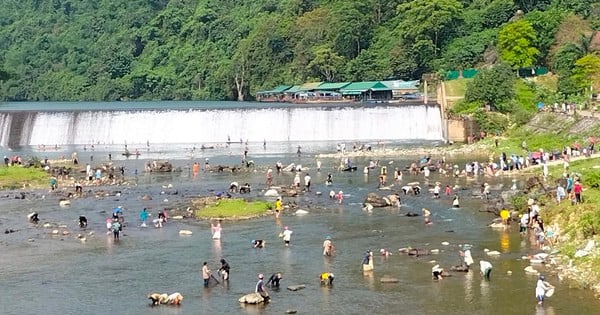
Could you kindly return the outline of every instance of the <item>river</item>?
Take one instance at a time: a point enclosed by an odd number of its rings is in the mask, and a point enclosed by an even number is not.
[[[479,211],[482,200],[470,197],[470,190],[459,190],[461,209],[452,209],[450,196],[434,201],[426,191],[420,196],[403,196],[401,209],[375,208],[372,213],[362,211],[360,204],[367,193],[377,189],[377,174],[335,172],[333,167],[340,162],[336,159],[324,159],[322,172],[315,171],[314,154],[336,149],[333,143],[302,143],[303,156],[296,156],[296,144],[270,142],[264,150],[261,143],[250,143],[249,157],[257,164],[257,171],[234,175],[230,173],[202,173],[196,178],[190,177],[189,168],[193,160],[202,163],[207,156],[212,164],[238,164],[242,149],[240,144],[192,153],[185,145],[151,146],[137,159],[126,159],[118,154],[120,148],[99,146],[92,151],[77,147],[81,163],[105,161],[110,151],[116,165],[124,165],[130,186],[84,187],[87,197],[73,200],[69,208],[58,207],[58,194],[35,190],[26,200],[13,199],[15,192],[4,192],[1,199],[0,228],[18,230],[1,236],[0,277],[1,314],[8,314],[281,314],[290,309],[297,309],[299,314],[440,314],[597,314],[600,304],[590,292],[567,288],[542,267],[538,267],[557,288],[554,296],[547,299],[543,307],[537,307],[534,295],[536,277],[525,275],[522,269],[529,265],[520,256],[533,253],[528,240],[520,236],[516,224],[507,231],[494,230],[486,226],[494,217]],[[309,167],[313,182],[313,192],[321,191],[324,195],[308,194],[295,198],[284,198],[284,203],[294,201],[310,214],[296,217],[292,211],[285,211],[279,221],[270,216],[239,222],[224,221],[222,241],[211,241],[209,221],[170,220],[162,229],[138,227],[138,213],[142,207],[148,207],[153,214],[163,207],[186,207],[190,198],[226,189],[231,181],[248,182],[255,188],[250,195],[259,199],[265,170],[279,159],[285,164],[292,162]],[[273,301],[265,306],[239,305],[238,297],[253,291],[258,273],[270,274],[278,271],[283,272],[282,289],[269,291]],[[459,263],[459,244],[473,244],[474,270],[468,273],[455,273],[441,281],[431,281],[432,259],[446,269]],[[214,272],[224,257],[232,267],[230,283],[203,288],[199,272],[204,260]],[[115,243],[105,232],[104,220],[115,206],[123,206],[127,225],[120,241]],[[184,295],[183,305],[151,307],[145,296],[150,292],[168,293],[179,292]],[[153,174],[141,172],[147,159],[168,159],[183,170],[179,173]],[[406,246],[440,250],[439,254],[415,258],[399,254],[398,249]],[[52,158],[70,154],[75,147],[63,147],[56,151],[39,152],[37,147],[23,147],[23,153]],[[374,271],[366,277],[360,269],[361,260],[366,249],[375,252]],[[73,235],[53,236],[41,225],[46,222],[66,224]],[[434,225],[424,226],[423,218],[402,216],[408,211],[419,212],[422,207],[430,208]],[[490,282],[482,280],[477,262],[487,258],[494,266]],[[321,245],[327,235],[331,236],[337,253],[331,258],[323,257]],[[333,287],[320,287],[317,275],[325,271],[336,275]],[[293,232],[291,245],[287,249],[277,234],[287,225]],[[346,198],[340,206],[326,196],[330,189],[343,190]],[[40,213],[41,222],[37,227],[26,222],[26,216],[32,208]],[[290,172],[275,176],[275,184],[290,185],[294,176]],[[407,165],[408,159],[381,159],[388,168]],[[465,186],[464,181],[433,175],[432,181]],[[81,213],[87,216],[90,224],[86,231],[79,231],[76,220]],[[91,194],[99,190],[120,191],[120,196],[96,198]],[[264,239],[267,245],[262,250],[250,247],[251,239]],[[328,171],[334,174],[334,185],[330,188],[323,185]],[[380,278],[385,275],[398,278],[399,283],[380,283]],[[306,284],[306,289],[294,292],[284,288],[296,284]],[[498,258],[485,256],[485,248],[501,251]],[[94,232],[85,242],[78,241],[75,234]],[[393,255],[386,258],[377,255],[380,248],[391,250]],[[403,183],[424,180],[405,173]],[[369,161],[359,158],[352,162],[361,169]],[[192,230],[193,236],[179,236],[180,229]],[[145,201],[140,198],[147,193],[153,200]],[[493,186],[503,181],[489,180]]]

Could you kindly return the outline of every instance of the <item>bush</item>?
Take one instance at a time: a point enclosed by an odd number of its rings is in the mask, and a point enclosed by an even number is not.
[[[503,131],[507,128],[509,123],[508,118],[504,115],[499,113],[491,112],[487,112],[481,109],[477,109],[474,113],[472,117],[475,122],[480,126],[480,130],[484,131],[488,133],[493,133],[497,131]]]

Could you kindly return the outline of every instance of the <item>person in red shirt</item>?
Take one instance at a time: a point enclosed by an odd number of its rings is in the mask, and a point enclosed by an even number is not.
[[[582,186],[580,182],[577,180],[574,185],[573,190],[573,191],[575,195],[576,203],[581,203],[582,201],[581,194],[582,190]]]

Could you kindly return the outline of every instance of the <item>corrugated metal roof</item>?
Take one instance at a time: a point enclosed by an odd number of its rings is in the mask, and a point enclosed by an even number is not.
[[[302,91],[309,91],[317,89],[322,83],[323,82],[312,82],[310,83],[305,83],[300,86],[299,90]]]
[[[286,85],[279,85],[277,86],[271,90],[262,91],[258,91],[257,94],[272,94],[281,93],[285,91],[291,87],[292,86]]]
[[[344,94],[350,94],[350,92],[365,92],[369,90],[378,91],[392,90],[379,81],[366,81],[362,82],[354,82],[339,90]]]
[[[300,85],[296,85],[294,86],[293,86],[285,91],[285,93],[296,93],[300,91],[300,87],[301,87]]]
[[[325,82],[318,86],[319,91],[320,90],[338,90],[343,88],[352,83],[350,82],[341,82],[337,83]]]
[[[407,89],[414,90],[418,89],[419,81],[420,80],[407,81],[397,80],[394,80],[390,81],[381,81],[381,84],[382,83],[391,89]]]

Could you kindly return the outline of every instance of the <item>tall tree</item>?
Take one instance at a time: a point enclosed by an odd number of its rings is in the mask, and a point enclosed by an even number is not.
[[[516,69],[527,67],[531,67],[534,63],[539,52],[533,45],[536,38],[534,29],[528,21],[521,19],[507,24],[499,30],[498,37],[498,48],[501,59]]]
[[[481,69],[476,75],[467,85],[465,96],[465,101],[470,102],[476,102],[482,105],[489,105],[494,109],[504,113],[512,109],[508,101],[514,96],[514,85],[515,79],[513,74],[509,65],[501,63],[496,65],[490,69]]]
[[[591,93],[591,88],[595,91],[600,91],[600,56],[593,54],[587,54],[576,61],[574,66],[573,73],[571,77],[581,92],[587,91]]]
[[[327,46],[318,46],[313,49],[313,56],[314,56],[308,66],[313,72],[314,78],[328,82],[335,82],[342,68],[344,62],[344,58],[340,56],[331,48]]]
[[[446,41],[451,32],[453,24],[459,20],[462,4],[456,0],[414,0],[409,2],[399,5],[397,9],[402,18],[400,25],[405,35],[405,38],[412,40],[416,39],[425,40],[430,40],[435,48],[434,54],[436,54],[442,43]]]

